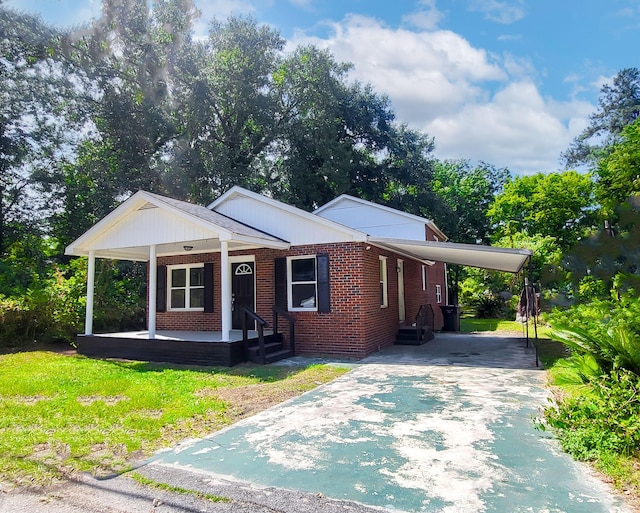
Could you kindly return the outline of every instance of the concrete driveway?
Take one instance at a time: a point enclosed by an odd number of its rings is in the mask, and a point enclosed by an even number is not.
[[[141,471],[166,482],[184,470],[215,478],[236,479],[256,487],[277,487],[394,511],[463,513],[494,512],[627,512],[620,498],[590,473],[588,469],[562,453],[550,434],[534,430],[532,419],[547,401],[543,372],[535,368],[535,356],[523,339],[476,335],[438,334],[435,340],[421,347],[394,347],[355,364],[353,370],[338,380],[257,415],[206,438],[185,443],[152,459]]]

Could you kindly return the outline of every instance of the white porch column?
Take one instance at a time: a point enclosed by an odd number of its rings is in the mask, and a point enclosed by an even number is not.
[[[149,307],[148,318],[148,333],[149,339],[155,339],[156,334],[157,286],[157,250],[156,245],[151,245],[149,248],[149,268],[148,303]]]
[[[221,241],[221,326],[221,341],[230,341],[230,335],[232,324],[232,297],[228,245],[228,241]]]
[[[92,335],[93,327],[93,317],[94,295],[95,273],[95,251],[90,249],[88,257],[87,284],[86,306],[85,321],[85,335]]]

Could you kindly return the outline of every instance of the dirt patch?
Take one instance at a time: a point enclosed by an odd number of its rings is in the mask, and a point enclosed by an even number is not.
[[[111,406],[116,404],[121,401],[128,400],[130,399],[125,396],[97,396],[93,395],[91,396],[79,396],[77,399],[79,403],[85,406],[91,405],[95,402],[99,401],[103,401],[106,405]]]
[[[222,400],[230,404],[227,413],[231,423],[243,418],[251,416],[286,400],[300,395],[300,391],[279,387],[275,384],[269,383],[267,384],[258,384],[232,388],[223,389],[216,391],[216,395]]]

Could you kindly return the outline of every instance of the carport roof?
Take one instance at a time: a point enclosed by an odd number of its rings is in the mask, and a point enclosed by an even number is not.
[[[438,242],[369,237],[368,241],[372,244],[425,261],[437,261],[468,266],[515,273],[519,272],[526,264],[532,254],[530,250],[445,242]]]

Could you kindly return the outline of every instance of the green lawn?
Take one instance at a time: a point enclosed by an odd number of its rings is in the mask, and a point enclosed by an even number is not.
[[[0,464],[3,479],[19,484],[42,484],[64,474],[82,471],[104,474],[126,470],[132,461],[188,437],[203,436],[236,420],[248,412],[254,412],[331,380],[347,370],[328,366],[313,366],[305,369],[276,366],[240,366],[230,369],[192,368],[135,362],[107,361],[43,351],[0,355]]]
[[[460,328],[462,332],[484,332],[488,331],[509,332],[514,332],[523,333],[523,324],[519,322],[502,319],[480,319],[472,317],[467,317],[463,316],[460,320]],[[538,336],[547,336],[549,328],[545,325],[538,324],[537,328],[538,332]],[[531,322],[529,325],[529,334],[532,338],[534,334],[534,327]]]
[[[549,338],[550,328],[544,324],[540,324],[536,327],[531,322],[529,325],[529,336],[532,340],[535,334],[534,327],[537,328],[538,339],[536,345],[540,362],[544,368],[549,369],[560,358],[567,356],[567,351],[564,345]],[[502,319],[480,319],[463,316],[460,320],[460,332],[507,332],[515,335],[524,336],[526,332],[523,329],[523,324],[519,322]]]

